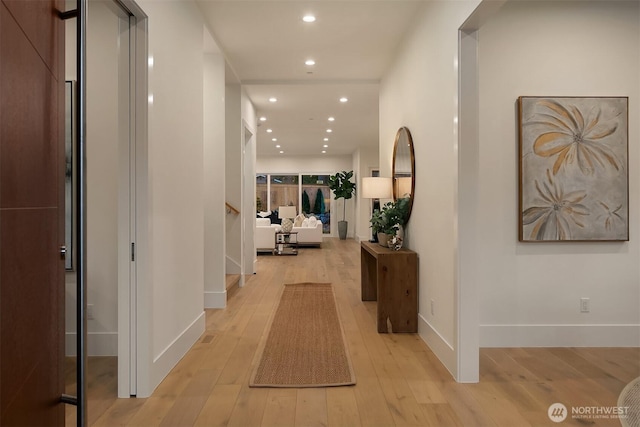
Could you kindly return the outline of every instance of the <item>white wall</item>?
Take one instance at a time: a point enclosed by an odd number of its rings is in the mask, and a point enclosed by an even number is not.
[[[241,88],[239,84],[229,82],[226,86],[225,99],[226,112],[225,121],[225,144],[226,149],[225,154],[226,169],[225,184],[225,200],[240,211],[242,204],[242,161],[242,125]],[[242,252],[242,225],[241,216],[235,215],[226,215],[226,267],[225,271],[229,274],[241,274]]]
[[[203,24],[199,11],[192,2],[159,2],[146,0],[139,3],[149,16],[149,55],[154,56],[154,66],[149,71],[149,93],[153,95],[153,104],[149,106],[149,232],[150,246],[149,261],[150,267],[149,278],[152,324],[150,333],[152,342],[150,388],[141,394],[150,393],[204,331],[204,220],[205,202],[204,198],[203,131]],[[224,180],[223,169],[218,178]]]
[[[255,108],[243,87],[241,94],[242,134],[241,144],[242,156],[242,166],[241,170],[242,178],[242,211],[241,215],[243,224],[241,237],[243,254],[242,261],[243,276],[240,284],[244,286],[244,276],[256,273],[257,269],[257,254],[255,248],[254,238],[256,203],[256,149],[257,117]]]
[[[352,155],[346,156],[276,156],[272,157],[258,156],[256,160],[256,169],[257,173],[302,173],[316,174],[333,173],[345,170],[351,170],[352,164]]]
[[[640,268],[640,231],[638,227],[640,152],[637,145],[640,90],[639,82],[640,19],[638,2],[509,2],[479,30],[480,145],[479,150],[478,199],[476,229],[479,244],[477,248],[477,283],[480,299],[480,346],[640,346]],[[629,153],[630,241],[622,243],[558,243],[529,244],[518,242],[517,202],[518,192],[516,98],[521,95],[560,96],[629,96]],[[579,313],[581,297],[590,298],[591,313]]]
[[[356,149],[351,156],[352,164],[350,169],[353,170],[353,176],[352,180],[356,185],[356,190],[350,200],[353,207],[353,219],[348,225],[347,236],[357,239],[357,231],[359,227],[360,219],[360,213],[362,205],[359,195],[359,191],[361,182],[361,172],[359,167],[361,156],[360,150]]]
[[[352,155],[346,156],[290,156],[258,157],[256,161],[256,173],[309,174],[334,174],[338,172],[354,170],[354,175],[357,173],[354,167]],[[353,239],[355,235],[356,213],[357,202],[355,197],[346,201],[346,211],[345,218],[349,223],[347,237]],[[332,192],[331,201],[331,210],[332,214],[331,231],[331,236],[337,236],[337,223],[342,217],[344,199],[335,200]]]
[[[254,135],[257,133],[257,117],[255,109],[248,96],[243,88],[241,92],[241,115],[243,122]]]
[[[204,303],[206,308],[224,308],[226,304],[225,258],[225,246],[220,245],[221,236],[225,237],[225,176],[223,172],[225,168],[225,61],[220,52],[205,52],[204,57],[203,109],[204,113],[204,193],[205,201],[204,286],[205,298]],[[216,45],[205,27],[205,38],[212,45]]]
[[[371,176],[371,170],[378,169],[379,161],[379,148],[361,147],[354,153],[354,170],[356,171],[357,181],[356,204],[357,202],[356,213],[356,225],[355,229],[356,237],[359,241],[366,240],[371,240],[372,234],[369,221],[371,217],[371,200],[361,198],[362,178]]]
[[[253,247],[253,233],[255,205],[255,137],[257,125],[256,111],[241,85],[233,81],[235,76],[228,76],[225,93],[226,115],[226,132],[225,136],[226,150],[225,156],[226,168],[225,200],[241,212],[240,215],[226,214],[226,273],[231,274],[250,274],[254,272],[255,251],[247,246]],[[244,284],[244,276],[239,284]]]
[[[415,198],[411,218],[406,229],[407,246],[419,254],[419,333],[451,372],[457,377],[457,345],[456,276],[457,264],[455,195],[456,197],[457,143],[456,127],[458,86],[456,62],[458,54],[458,29],[480,1],[456,1],[452,2],[427,2],[416,19],[415,27],[407,35],[399,48],[397,57],[381,82],[380,97],[380,176],[390,176],[393,145],[396,132],[402,126],[407,126],[412,134],[415,148],[416,170]],[[430,311],[430,300],[434,300],[434,312]]]

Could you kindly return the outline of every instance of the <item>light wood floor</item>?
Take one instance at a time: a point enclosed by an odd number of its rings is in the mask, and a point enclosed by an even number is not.
[[[615,406],[619,394],[627,383],[640,375],[640,349],[576,348],[481,349],[481,381],[477,384],[458,384],[416,334],[377,334],[375,322],[375,303],[360,301],[359,274],[359,245],[351,240],[325,240],[322,248],[301,249],[298,256],[282,257],[267,255],[258,257],[258,273],[247,280],[245,286],[237,290],[224,310],[207,310],[206,332],[148,399],[116,399],[115,360],[108,358],[92,358],[89,363],[89,422],[95,426],[396,426],[484,426],[621,425],[617,419],[578,420],[569,418],[562,424],[551,423],[546,413],[551,403],[560,402],[569,408],[585,406]],[[276,304],[280,286],[284,283],[304,281],[332,282],[357,380],[356,386],[313,389],[250,389],[247,385],[255,352]],[[73,409],[69,408],[67,425],[75,425]]]

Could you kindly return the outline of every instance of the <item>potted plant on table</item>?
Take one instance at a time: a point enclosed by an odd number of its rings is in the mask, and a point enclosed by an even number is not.
[[[342,240],[346,239],[348,223],[345,219],[346,213],[346,200],[352,198],[357,185],[349,180],[353,177],[353,171],[345,172],[347,171],[342,171],[330,176],[328,184],[330,189],[333,191],[335,200],[342,198],[346,199],[343,204],[343,217],[342,221],[338,221],[338,226],[339,238]]]
[[[370,222],[374,233],[377,234],[379,244],[383,246],[389,247],[389,240],[392,240],[392,245],[394,249],[398,249],[402,246],[403,232],[405,226],[408,220],[409,212],[409,198],[401,198],[394,201],[386,203],[381,210],[375,210],[372,215]]]
[[[375,209],[372,214],[370,221],[372,232],[374,239],[372,242],[376,242],[380,243],[380,238],[382,237],[386,239],[386,235],[384,236],[380,236],[385,234],[383,230],[384,230],[386,225],[386,221],[380,209]],[[383,245],[386,246],[386,243]]]

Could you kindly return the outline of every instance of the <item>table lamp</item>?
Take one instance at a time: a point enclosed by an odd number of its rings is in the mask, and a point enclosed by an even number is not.
[[[362,186],[361,197],[364,198],[372,199],[371,204],[371,212],[373,212],[373,207],[374,199],[388,199],[392,198],[392,179],[389,177],[362,177]],[[377,242],[377,237],[372,233],[372,242]]]
[[[282,220],[281,225],[282,231],[286,233],[290,233],[293,227],[292,219],[296,217],[297,213],[295,206],[280,206],[278,209],[278,218]]]

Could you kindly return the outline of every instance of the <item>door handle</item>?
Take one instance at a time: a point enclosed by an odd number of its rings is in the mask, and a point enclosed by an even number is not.
[[[67,249],[65,245],[61,245],[63,246],[60,246],[59,251],[61,260],[65,260],[66,258]]]

